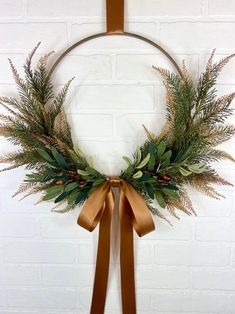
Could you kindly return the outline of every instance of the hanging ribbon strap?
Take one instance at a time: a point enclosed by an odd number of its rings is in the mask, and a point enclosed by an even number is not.
[[[107,33],[110,34],[122,34],[124,31],[124,0],[106,0],[106,17]]]
[[[95,276],[92,301],[90,314],[104,314],[109,269],[110,251],[110,235],[112,214],[114,205],[114,197],[111,186],[118,186],[120,190],[119,212],[121,236],[120,247],[121,286],[122,296],[122,306],[123,314],[136,314],[135,286],[134,269],[133,229],[133,227],[140,237],[154,230],[154,224],[149,210],[140,194],[126,181],[119,178],[113,178],[101,185],[93,192],[86,202],[82,210],[78,219],[78,224],[89,231],[93,231],[100,221],[99,237]]]

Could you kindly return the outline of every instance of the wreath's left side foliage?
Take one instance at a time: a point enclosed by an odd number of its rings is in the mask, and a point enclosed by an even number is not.
[[[63,106],[65,99],[71,80],[67,83],[57,95],[54,94],[53,87],[47,69],[47,63],[51,53],[40,58],[34,70],[31,65],[32,59],[39,45],[39,43],[28,57],[24,66],[25,78],[21,78],[18,73],[11,60],[9,60],[12,71],[18,90],[19,99],[4,97],[0,97],[0,103],[6,110],[10,114],[1,114],[0,135],[5,137],[12,143],[18,147],[17,151],[1,156],[0,162],[10,164],[10,166],[1,170],[2,171],[13,169],[22,166],[31,171],[27,176],[26,180],[20,187],[16,194],[28,191],[27,195],[41,191],[47,191],[44,200],[55,199],[55,203],[65,200],[69,200],[69,205],[64,210],[68,210],[77,204],[85,200],[93,185],[105,178],[91,167],[90,167],[78,148],[74,147],[71,135],[70,127],[67,121]],[[80,173],[76,170],[80,168]]]

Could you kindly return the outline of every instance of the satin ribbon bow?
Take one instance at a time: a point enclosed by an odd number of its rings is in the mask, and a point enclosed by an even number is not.
[[[122,306],[123,314],[136,314],[135,286],[134,269],[133,231],[133,227],[140,237],[154,230],[154,224],[149,210],[143,198],[127,181],[115,177],[108,180],[97,188],[86,201],[78,218],[78,224],[89,231],[92,232],[100,221],[99,232],[99,236],[95,276],[93,290],[93,294],[90,314],[104,314],[109,269],[110,251],[110,240],[111,222],[115,199],[113,194],[112,187],[119,187],[120,191],[119,208],[120,230],[120,256],[121,278]]]

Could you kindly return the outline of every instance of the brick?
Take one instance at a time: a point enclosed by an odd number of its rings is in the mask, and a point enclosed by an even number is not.
[[[14,174],[18,174],[16,182],[15,176],[9,176],[6,172],[4,175],[4,180],[0,181],[0,187],[2,182],[3,187],[5,186],[6,188],[2,188],[2,193],[4,193],[4,203],[2,206],[2,210],[7,213],[25,213],[29,214],[34,213],[44,213],[49,214],[50,210],[54,205],[53,203],[43,202],[35,206],[35,202],[39,200],[40,194],[32,195],[28,197],[21,201],[20,200],[24,194],[22,194],[17,197],[12,197],[14,193],[18,190],[20,183],[24,180],[25,172],[23,169],[19,171],[14,170]],[[54,213],[50,213],[50,214],[55,215]],[[1,207],[1,201],[0,204]]]
[[[232,74],[235,70],[235,58],[232,58],[224,67],[221,73],[218,78],[218,84],[231,84],[235,84],[235,80]],[[225,54],[218,54],[220,53],[215,54],[214,61],[214,62],[218,62],[224,58],[230,55],[230,52],[229,52]],[[233,86],[230,91],[230,92],[234,92],[234,85]],[[224,89],[227,87],[223,87]],[[208,54],[207,57],[208,59]]]
[[[16,310],[12,309],[14,310],[3,310],[2,308],[1,312],[2,310],[1,314],[40,314],[40,312],[32,310],[33,311],[27,311],[18,309]],[[46,313],[49,314],[49,312]],[[67,314],[67,312],[65,313]],[[50,314],[52,314],[51,312]]]
[[[95,3],[91,0],[88,1],[84,0],[78,2],[75,0],[70,0],[68,6],[68,2],[64,0],[60,0],[60,6],[56,0],[51,0],[49,3],[45,0],[41,0],[39,4],[36,0],[29,0],[28,3],[27,10],[28,16],[47,16],[51,17],[58,16],[100,16],[105,14],[104,12],[105,8],[99,0]]]
[[[137,310],[138,308],[141,314],[143,310],[144,311],[148,311],[149,314],[150,312],[150,304],[151,300],[150,296],[148,292],[146,293],[143,292],[143,291],[140,293],[139,294],[137,290],[136,296]]]
[[[41,6],[34,0],[30,0],[28,4],[28,15],[31,16],[105,16],[105,4],[99,1],[96,5],[91,1],[81,1],[78,4],[75,0],[71,1],[69,7],[65,1],[61,1],[61,6],[58,6],[56,1],[51,1],[49,5],[45,0],[43,0]],[[136,1],[130,1],[126,4],[128,13],[128,16],[164,16],[168,15],[173,16],[182,16],[186,15],[193,16],[197,16],[201,14],[201,1],[196,2],[190,1],[186,2],[182,0],[178,0],[173,4],[169,1],[156,0],[152,0],[148,5],[143,5],[140,0]]]
[[[5,84],[0,86],[0,92],[1,96],[14,96],[15,98],[17,95],[17,88],[16,88],[9,62],[8,63],[8,58],[11,59],[21,77],[23,77],[23,73],[22,66],[24,64],[25,60],[25,56],[22,54],[11,54],[1,53],[0,56],[0,65],[1,69],[0,74],[0,83],[4,83]],[[9,88],[8,84],[11,84],[11,90],[10,95],[9,94]],[[5,85],[7,83],[8,85]]]
[[[235,304],[235,295],[233,294],[234,295],[230,295],[228,301],[228,308],[230,312],[231,310],[231,314],[234,314]]]
[[[233,137],[232,139],[222,144],[221,143],[220,149],[224,150],[230,154],[230,155],[234,156],[235,152],[235,142]],[[221,163],[217,165],[217,167],[219,166],[221,167],[221,171],[224,173],[225,170],[230,171],[231,171],[231,176],[232,174],[233,169],[232,168],[232,164],[230,160],[223,160],[222,165]],[[229,190],[225,191],[225,194],[223,189],[221,189],[222,194],[224,194],[226,199],[224,200],[222,201],[226,203],[227,203],[227,198],[230,198],[228,191],[230,191],[230,195],[234,191],[233,187],[230,187]],[[229,118],[228,123],[233,124],[234,124],[234,122],[235,116],[233,116]],[[229,208],[227,207],[226,206],[223,210],[224,216],[226,216],[226,212],[229,212]],[[233,179],[229,179],[231,183],[233,183]],[[224,175],[223,176],[224,178]],[[219,190],[220,192],[220,189]],[[222,210],[221,211],[222,213]]]
[[[203,290],[201,289],[212,290],[233,290],[234,292],[235,286],[235,271],[218,271],[220,270],[213,271],[210,270],[206,271],[194,271],[192,274],[192,284],[194,289],[198,289]]]
[[[81,288],[85,288],[88,287],[92,288],[93,282],[94,270],[94,266],[74,266],[70,265],[66,266],[54,266],[56,265],[51,266],[47,265],[49,266],[42,266],[42,284],[45,286],[56,286],[60,287],[77,286]]]
[[[1,287],[0,292],[0,306],[5,306],[6,304],[5,291],[4,287],[3,290]]]
[[[121,313],[121,302],[117,303],[118,292],[113,292],[111,291],[108,295],[107,303],[106,304],[107,314],[112,314]],[[150,303],[150,298],[147,293],[137,293],[136,296],[136,301],[138,310],[141,311],[140,313],[142,313],[142,309],[143,310],[149,309]],[[88,304],[88,306],[87,309],[89,306]]]
[[[1,309],[1,314],[41,314],[40,312],[32,310],[33,311],[27,311],[19,309],[15,310],[14,309],[12,310],[7,310]],[[48,312],[47,314],[49,314]]]
[[[117,50],[126,49],[130,50],[137,49],[142,49],[151,48],[150,46],[141,40],[133,38],[129,36],[105,36],[94,41],[90,41],[76,49],[75,49],[73,53],[76,53],[76,51],[82,51],[87,49],[91,50],[104,49],[108,49]],[[82,38],[98,33],[102,33],[106,31],[106,24],[101,22],[94,23],[88,23],[85,22],[77,24],[73,24],[71,28],[71,34],[73,42],[77,41]],[[135,33],[154,39],[156,34],[156,27],[155,23],[151,22],[144,22],[131,22],[125,23],[125,31]]]
[[[218,191],[224,195],[226,199],[219,201],[215,199],[204,196],[201,193],[197,192],[191,193],[191,198],[194,205],[194,208],[196,212],[199,217],[223,217],[230,216],[231,214],[234,203],[234,199],[230,189],[228,190],[219,188]],[[199,222],[196,223],[200,224]],[[223,204],[220,203],[222,202]]]
[[[169,0],[163,1],[165,0],[152,0],[147,2],[149,3],[144,3],[140,0],[133,0],[127,2],[127,6],[128,16],[178,16],[197,16],[201,15],[201,9],[202,1],[197,1],[197,2],[190,0],[191,1],[177,0],[173,2]]]
[[[205,52],[211,51],[217,47],[223,47],[223,49],[234,49],[233,43],[235,36],[233,29],[235,25],[231,22],[183,22],[179,22],[167,23],[161,23],[160,30],[160,36],[161,40],[168,43],[168,48],[179,51],[199,51],[201,50]]]
[[[175,68],[165,56],[161,54],[156,54],[155,50],[153,55],[148,53],[142,54],[119,54],[117,57],[116,68],[116,75],[118,79],[123,80],[131,80],[140,82],[151,81],[157,82],[159,83],[163,81],[159,73],[151,67],[154,66],[169,69],[171,71],[176,72]],[[181,66],[182,61],[185,60],[187,66],[191,68],[194,76],[196,75],[198,67],[198,58],[194,55],[172,55],[176,62]]]
[[[220,219],[220,220],[206,221],[200,221],[202,222],[196,224],[196,229],[195,233],[196,235],[196,239],[200,241],[235,241],[235,237],[234,220]]]
[[[136,259],[137,265],[141,265],[146,264],[144,265],[152,264],[154,260],[154,244],[149,241],[145,241],[145,239],[136,239],[136,245],[138,245],[138,249],[136,251]]]
[[[152,113],[137,114],[131,113],[129,114],[124,114],[120,116],[117,122],[118,132],[119,135],[124,138],[144,138],[146,137],[145,132],[142,126],[144,124],[150,131],[156,133],[154,134],[158,134],[164,125],[165,121],[164,115]]]
[[[6,172],[2,172],[0,175],[0,188],[4,188],[13,189],[16,191],[19,187],[20,183],[21,184],[25,177],[25,170],[21,167],[22,168],[18,168],[11,171],[12,175],[8,175],[10,174]],[[1,169],[5,168],[7,165],[4,166],[3,163],[0,168]]]
[[[14,98],[17,97],[17,90],[15,84],[0,84],[0,94],[1,96],[14,97]],[[3,74],[2,72],[0,73],[1,77],[1,80],[5,80],[5,76],[8,75],[9,75],[9,80],[11,80],[10,74],[11,75],[10,69],[7,62],[7,58],[6,55],[0,55],[0,59],[1,69],[6,65],[6,71],[3,76]],[[0,107],[1,114],[2,113],[6,113],[6,111],[4,108]],[[23,61],[23,58],[22,59]]]
[[[146,235],[144,239],[147,240],[180,240],[187,241],[191,239],[192,237],[193,231],[193,227],[191,218],[187,219],[187,217],[182,218],[180,221],[177,220],[172,217],[168,217],[168,219],[172,222],[173,226],[171,226],[166,223],[162,221],[157,217],[156,216],[154,220],[155,222],[156,231],[150,233]]]
[[[84,140],[79,140],[79,146],[82,150],[85,155],[88,156],[92,155],[96,165],[99,169],[105,173],[109,170],[114,172],[109,174],[114,175],[116,172],[116,176],[120,174],[121,169],[125,169],[127,166],[126,162],[121,157],[125,155],[131,158],[136,149],[137,143],[131,139],[123,138],[123,140],[115,139],[111,138],[110,140],[106,139],[98,138],[100,139]]]
[[[4,154],[14,151],[14,146],[5,138],[1,137],[0,140],[1,149],[1,153]],[[8,165],[6,164],[2,165],[1,164],[1,168],[5,167]]]
[[[95,264],[96,261],[97,245],[98,238],[96,236],[96,240],[91,242],[91,241],[81,244],[78,245],[78,263],[81,264]]]
[[[134,111],[139,110],[144,112],[145,111],[152,110],[154,106],[154,85],[133,85],[111,84],[109,85],[94,85],[76,86],[74,89],[74,93],[76,100],[70,108],[70,113],[79,113],[83,110],[88,111],[92,110],[97,111],[109,111],[113,112],[117,111]]]
[[[18,1],[10,0],[3,0],[2,2],[1,0],[1,5],[0,16],[4,18],[13,17],[18,17],[23,15],[23,0],[16,0]]]
[[[230,94],[230,93],[234,92],[235,86],[231,84],[217,84],[217,88],[218,96],[220,97],[226,94]],[[231,69],[231,63],[229,63],[228,66],[226,65],[224,69],[221,74],[223,76],[226,69],[226,67],[229,67],[230,65],[230,71]],[[235,100],[233,100],[231,104],[231,105],[234,109],[235,104]],[[234,71],[231,71],[230,74],[230,80],[234,78],[231,77],[231,73]],[[230,61],[233,62],[233,59]]]
[[[227,15],[231,16],[234,15],[235,5],[235,3],[232,1],[226,0],[222,1],[218,0],[209,0],[208,7],[208,11],[209,15],[227,16]]]
[[[204,293],[198,294],[190,294],[186,293],[182,294],[176,293],[169,293],[163,294],[155,293],[152,297],[152,303],[153,309],[160,311],[173,311],[173,313],[177,312],[182,313],[196,312],[203,312],[224,313],[226,306],[226,296],[219,294],[208,294]]]
[[[232,258],[232,265],[235,266],[235,249],[233,249]]]
[[[230,258],[230,249],[227,247],[219,245],[214,245],[182,244],[164,244],[166,243],[160,244],[160,243],[156,245],[155,258],[157,264],[170,265],[182,265],[205,266],[225,266],[229,264]]]
[[[157,314],[179,314],[182,312],[177,312],[173,311],[172,313],[172,311],[170,312],[166,311],[168,312],[163,311],[165,312],[159,312],[158,310]],[[186,313],[189,314],[198,314],[199,312],[193,312],[195,311],[191,312],[192,311]],[[200,314],[211,314],[211,312],[204,312],[204,311],[202,312],[200,311]],[[144,313],[140,313],[143,314],[149,314],[149,312],[142,312]],[[152,312],[150,313],[152,314]]]
[[[5,265],[1,267],[0,272],[0,280],[4,285],[19,286],[31,286],[40,285],[41,283],[41,274],[39,266],[23,265]]]
[[[72,309],[76,307],[76,302],[77,294],[75,290],[71,289],[61,289],[53,287],[54,288],[46,288],[42,289],[34,288],[12,288],[7,290],[7,297],[8,305],[13,308],[15,307],[32,308],[43,308],[66,309]]]
[[[70,124],[73,129],[73,132],[79,136],[80,137],[100,137],[105,136],[109,137],[111,136],[113,132],[112,127],[112,115],[106,114],[72,114],[74,115],[69,115]]]
[[[54,263],[56,264],[71,263],[75,262],[76,258],[76,248],[73,244],[69,243],[61,243],[51,242],[49,243],[44,241],[42,242],[37,241],[33,242],[17,242],[9,243],[5,248],[5,258],[7,262],[22,263]]]
[[[54,74],[57,83],[65,83],[74,76],[79,79],[79,82],[91,80],[111,79],[111,57],[107,55],[101,55],[95,55],[68,55],[57,67]],[[77,83],[75,82],[71,83],[71,88]]]
[[[12,215],[6,216],[8,215],[4,215],[0,216],[0,236],[3,237],[33,237],[37,235],[38,234],[37,221],[35,218],[19,216],[20,215]]]
[[[152,268],[148,267],[142,268],[144,267],[139,267],[136,273],[136,277],[137,287],[140,289],[185,289],[189,287],[189,283],[188,274],[184,269],[165,267]],[[137,264],[142,265],[141,262]]]
[[[77,225],[77,222],[78,212],[73,211],[75,212],[67,213],[64,215],[58,214],[54,214],[49,217],[45,217],[41,218],[40,223],[40,233],[42,237],[49,238],[59,238],[63,239],[68,238],[73,238],[78,239],[83,238],[92,239],[94,236],[94,234],[97,235],[97,230],[92,233],[89,232],[83,228]]]
[[[1,49],[18,50],[23,48],[30,52],[37,43],[37,42],[42,41],[42,45],[39,47],[38,51],[43,52],[53,50],[57,51],[64,48],[68,43],[67,40],[66,23],[3,23],[0,26],[0,35]]]

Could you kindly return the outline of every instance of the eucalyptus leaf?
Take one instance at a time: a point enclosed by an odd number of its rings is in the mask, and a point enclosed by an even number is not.
[[[192,172],[187,170],[182,167],[179,167],[179,170],[180,174],[184,176],[188,176],[192,174]]]
[[[74,190],[69,194],[68,199],[68,204],[70,205],[74,205],[75,201],[77,198],[80,192],[81,191],[75,190]]]
[[[45,201],[51,200],[53,199],[62,193],[64,189],[64,186],[55,186],[48,188],[46,193],[47,194],[43,196],[42,200]]]
[[[139,164],[141,160],[141,155],[142,155],[140,147],[138,145],[136,152],[136,163]]]
[[[172,155],[172,151],[170,150],[168,150],[168,151],[164,153],[161,157],[161,160],[164,160],[162,161],[170,159]]]
[[[164,154],[166,147],[166,143],[163,141],[162,141],[158,144],[157,149],[157,156],[160,157]]]
[[[91,175],[98,178],[104,178],[104,176],[95,169],[93,167],[89,167],[89,166],[84,169]]]
[[[77,173],[83,176],[87,176],[90,174],[88,172],[80,169],[77,169]]]
[[[91,156],[89,156],[87,160],[87,162],[90,167],[94,167],[93,157]]]
[[[132,164],[132,160],[128,157],[126,156],[122,156],[123,160],[125,160],[128,165],[128,166]]]
[[[36,148],[36,150],[40,156],[50,163],[53,163],[54,161],[48,153],[44,150],[40,148]]]
[[[169,196],[173,198],[175,198],[179,199],[180,197],[178,192],[171,190],[164,189],[162,190],[163,192],[164,193]]]
[[[64,190],[64,186],[62,185],[56,185],[49,187],[47,190],[48,193],[60,192]]]
[[[54,203],[58,203],[64,199],[68,196],[69,192],[64,192],[58,196],[55,200]]]
[[[130,177],[133,172],[134,168],[133,165],[129,165],[129,166],[123,173],[122,177],[126,178],[127,179]]]
[[[198,174],[203,173],[205,170],[205,168],[203,164],[198,163],[198,164],[187,165],[187,168],[192,172]]]
[[[77,146],[78,145],[74,145],[73,148],[73,149],[77,156],[79,156],[81,158],[85,157],[84,156],[82,152]]]
[[[148,173],[144,173],[141,177],[137,179],[137,180],[141,182],[150,180],[151,176],[152,175]]]
[[[155,163],[155,159],[154,155],[150,154],[150,158],[148,162],[148,170],[152,171],[154,169]]]
[[[65,192],[69,192],[73,190],[79,186],[77,182],[74,182],[67,184],[65,188]]]
[[[150,185],[152,184],[146,183],[145,186],[146,190],[148,194],[151,199],[154,199],[154,191],[152,186]]]
[[[164,160],[161,165],[161,169],[165,169],[170,163],[170,158],[168,158]]]
[[[155,185],[156,183],[156,178],[152,177],[151,177],[144,182],[148,183],[152,185]]]
[[[143,174],[143,172],[141,171],[139,171],[137,172],[133,175],[134,180],[135,179],[136,179],[140,178]]]
[[[166,186],[162,186],[160,185],[156,187],[158,190],[171,190],[178,191],[179,189],[177,186],[170,184]]]
[[[156,192],[155,194],[155,198],[158,203],[160,207],[165,208],[166,206],[166,205],[165,201],[163,197],[160,193]]]
[[[76,205],[82,202],[87,198],[88,190],[86,189],[83,190],[78,193],[78,194],[74,203]]]
[[[184,151],[179,151],[174,160],[174,162],[182,161],[186,159],[191,153],[193,149],[193,148],[194,147],[190,146]]]
[[[154,156],[156,152],[156,144],[152,141],[150,141],[149,144],[149,153]]]
[[[139,169],[143,168],[148,162],[150,158],[150,154],[148,153],[144,159],[138,164],[136,168]]]
[[[63,168],[68,169],[69,167],[68,163],[67,163],[62,155],[52,146],[50,149],[53,155],[53,156],[57,162],[59,166]]]
[[[96,187],[103,183],[104,181],[105,183],[105,179],[97,179],[97,180],[93,182],[92,186],[95,187]]]

